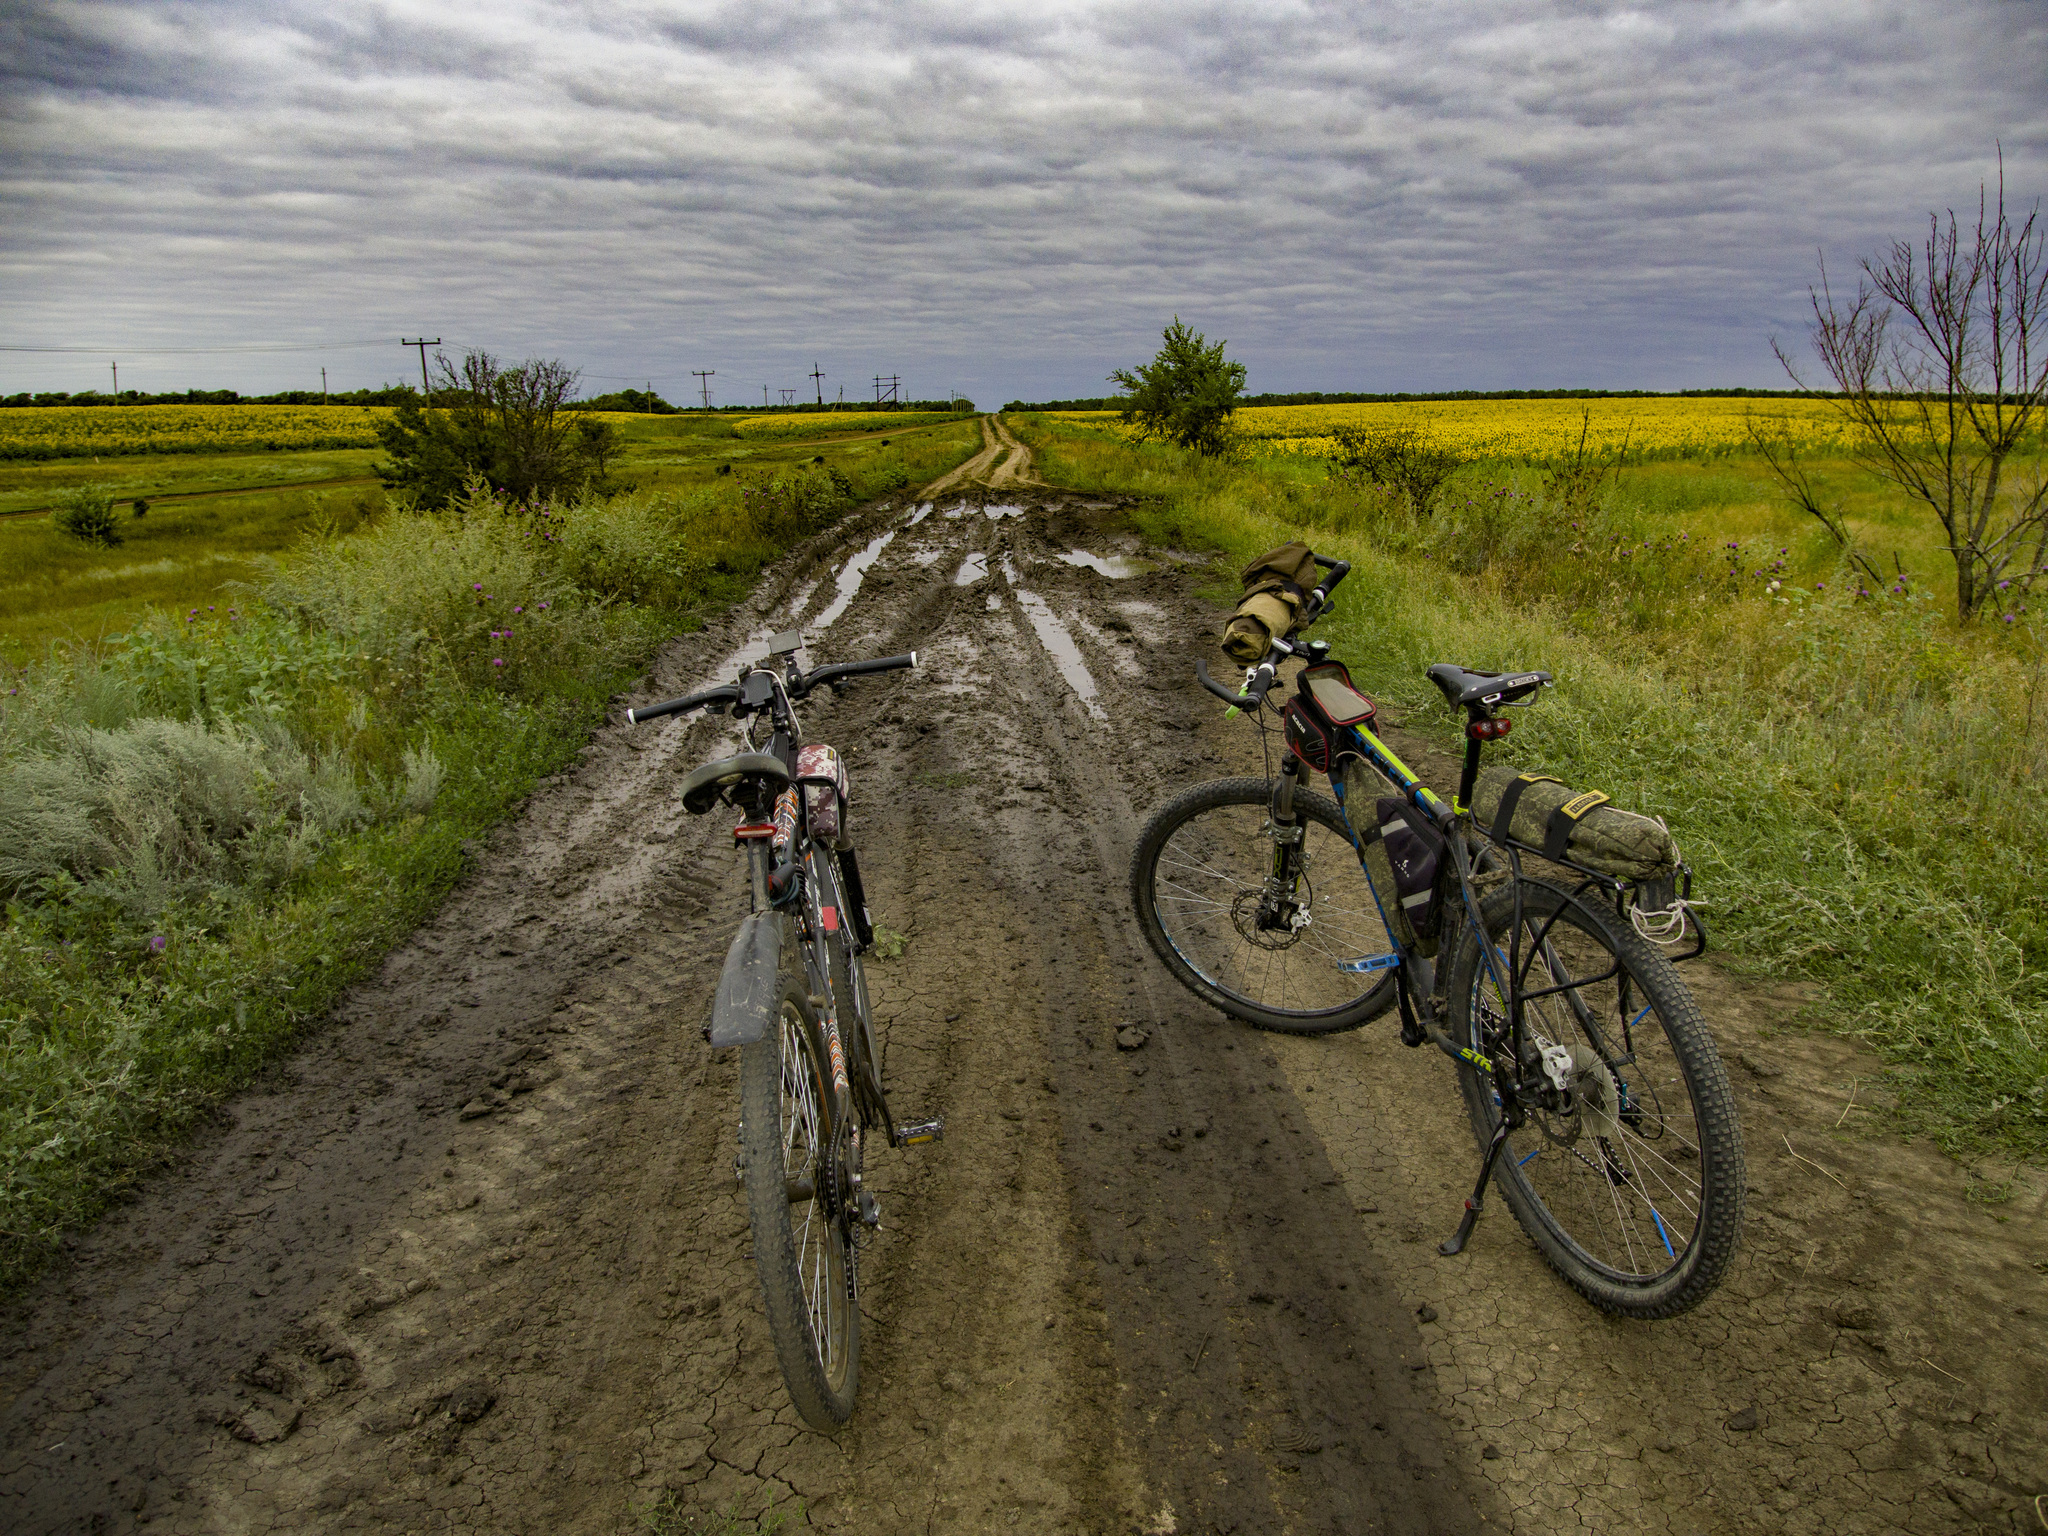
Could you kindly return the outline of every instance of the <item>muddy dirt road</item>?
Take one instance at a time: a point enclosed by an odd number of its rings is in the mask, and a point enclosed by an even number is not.
[[[1138,547],[1114,507],[1038,487],[1026,452],[994,422],[984,452],[932,498],[881,506],[778,566],[749,606],[667,650],[640,698],[666,697],[724,676],[772,630],[803,623],[814,662],[917,649],[924,665],[808,708],[809,733],[847,750],[872,909],[904,946],[871,972],[897,1114],[946,1117],[944,1143],[869,1161],[885,1224],[866,1257],[862,1408],[836,1441],[803,1432],[784,1398],[762,1322],[733,1162],[737,1071],[697,1035],[744,892],[725,817],[688,818],[672,795],[681,772],[724,748],[723,722],[609,728],[490,843],[449,905],[173,1174],[103,1222],[7,1321],[0,1524],[7,1532],[356,1530],[621,1531],[799,1504],[811,1525],[860,1532],[2022,1531],[2043,1486],[2044,1191],[1973,1207],[1941,1158],[1858,1130],[1845,1096],[1872,1068],[1841,1044],[1782,1032],[1804,999],[1699,970],[1743,1096],[1754,1186],[1749,1245],[1724,1293],[1687,1319],[1645,1327],[1598,1317],[1553,1279],[1497,1204],[1461,1260],[1434,1256],[1475,1160],[1449,1074],[1379,1025],[1329,1041],[1272,1040],[1194,1004],[1149,957],[1126,912],[1125,863],[1141,817],[1183,782],[1255,765],[1257,740],[1192,685],[1216,622],[1192,562]]]

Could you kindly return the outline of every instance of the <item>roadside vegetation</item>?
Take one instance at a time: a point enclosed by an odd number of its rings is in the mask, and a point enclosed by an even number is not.
[[[336,535],[382,515],[388,499],[377,467],[392,461],[380,448],[291,452],[165,454],[0,463],[0,663],[21,664],[42,654],[48,643],[98,644],[150,605],[183,610],[212,603],[224,582],[256,580],[258,564],[308,534]],[[930,443],[974,432],[971,417],[888,412],[826,412],[802,417],[809,430],[761,438],[739,434],[750,418],[713,412],[652,415],[568,412],[572,444],[590,421],[612,434],[596,474],[614,493],[657,492],[684,498],[717,484],[770,482],[808,465],[838,470],[857,486],[879,488],[931,478]],[[111,497],[122,543],[116,549],[84,544],[63,534],[46,514],[83,487]],[[82,413],[112,423],[131,407],[100,406]]]
[[[1146,497],[1140,524],[1163,544],[1209,548],[1233,564],[1296,536],[1356,566],[1322,634],[1405,723],[1454,745],[1457,725],[1422,675],[1430,662],[1549,669],[1559,682],[1505,744],[1508,757],[1668,818],[1698,876],[1718,945],[1758,971],[1823,983],[1813,1023],[1866,1040],[1890,1062],[1894,1122],[1960,1153],[2048,1154],[2048,910],[2041,901],[2048,833],[2048,627],[2026,604],[1960,624],[1946,539],[1897,489],[1847,457],[1814,452],[1802,460],[1813,491],[1837,511],[1868,568],[1785,495],[1762,456],[1730,448],[1633,467],[1562,444],[1545,457],[1460,461],[1424,503],[1358,465],[1288,453],[1209,455],[1129,439],[1114,419],[1010,416],[1050,482]],[[2038,474],[2044,458],[2037,438],[2011,469]],[[1216,596],[1235,601],[1234,568]]]
[[[15,634],[37,648],[0,683],[0,1290],[33,1276],[64,1237],[168,1152],[222,1097],[250,1079],[431,910],[463,868],[475,838],[516,808],[538,779],[563,767],[660,641],[746,593],[765,564],[868,498],[935,477],[979,448],[977,423],[959,419],[766,458],[730,438],[731,457],[676,452],[674,482],[548,501],[518,501],[475,480],[438,511],[370,486],[315,493],[120,507],[118,548],[67,537],[46,517],[0,523],[0,576]],[[122,589],[85,635],[65,597],[97,582]],[[155,567],[167,566],[194,600],[166,608]],[[55,602],[39,635],[14,603]]]

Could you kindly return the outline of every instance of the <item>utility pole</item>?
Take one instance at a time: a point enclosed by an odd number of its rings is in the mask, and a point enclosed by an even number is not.
[[[769,387],[764,384],[762,384],[764,404],[764,411],[769,408],[769,402],[768,397]]]
[[[822,397],[822,373],[814,359],[814,371],[809,375],[814,381],[817,391],[817,404],[822,407],[824,403]]]
[[[119,399],[118,374],[118,364],[116,360],[110,363],[112,369],[114,402],[118,405]]]
[[[875,376],[874,381],[877,405],[883,403],[882,385],[888,384],[888,402],[893,405],[898,404],[897,394],[900,381],[899,376]]]
[[[798,392],[790,387],[778,390],[782,397],[782,404],[785,409],[789,408],[793,403],[793,397]]]
[[[700,378],[700,391],[704,409],[708,412],[710,408],[709,401],[708,378],[715,375],[715,370],[691,370],[692,375]]]
[[[430,396],[430,391],[425,353],[425,347],[429,345],[440,346],[441,338],[425,339],[408,339],[401,337],[401,345],[419,348],[422,377],[422,388],[423,404],[427,403]]]
[[[324,366],[321,369],[323,406],[328,403],[328,393],[327,370]]]

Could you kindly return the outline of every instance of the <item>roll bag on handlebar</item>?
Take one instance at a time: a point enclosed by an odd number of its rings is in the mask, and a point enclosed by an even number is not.
[[[1303,604],[1316,583],[1314,556],[1307,545],[1295,540],[1253,560],[1242,572],[1243,594],[1219,641],[1225,654],[1248,665],[1259,662],[1275,638],[1285,638],[1297,624]]]

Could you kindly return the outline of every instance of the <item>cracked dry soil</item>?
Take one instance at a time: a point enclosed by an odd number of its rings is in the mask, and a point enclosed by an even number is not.
[[[1186,781],[1256,768],[1259,744],[1192,683],[1217,623],[1192,562],[1139,548],[1114,506],[1042,488],[1000,423],[943,496],[882,504],[782,562],[747,606],[665,650],[640,698],[672,696],[724,676],[772,630],[803,622],[814,662],[918,649],[923,666],[808,705],[808,733],[847,751],[870,906],[907,944],[870,972],[898,1117],[945,1116],[943,1143],[869,1159],[885,1226],[864,1254],[862,1406],[836,1440],[806,1433],[787,1404],[765,1332],[734,1168],[737,1070],[699,1038],[725,945],[747,901],[726,814],[688,818],[673,797],[683,771],[732,747],[728,721],[610,727],[491,842],[449,903],[172,1173],[105,1219],[7,1321],[0,1528],[10,1532],[357,1530],[629,1531],[659,1498],[704,1516],[798,1504],[809,1524],[857,1532],[2023,1531],[2043,1482],[2043,1189],[1989,1212],[1965,1202],[1952,1164],[1863,1128],[1843,1103],[1873,1065],[1842,1042],[1783,1031],[1805,999],[1691,966],[1741,1090],[1755,1196],[1746,1249],[1725,1289],[1690,1317],[1648,1326],[1600,1317],[1554,1279],[1496,1201],[1464,1258],[1435,1256],[1477,1160],[1446,1065],[1400,1047],[1390,1022],[1324,1041],[1261,1037],[1194,1003],[1150,957],[1126,909],[1125,865],[1142,816]],[[1435,778],[1450,766],[1394,733]]]

